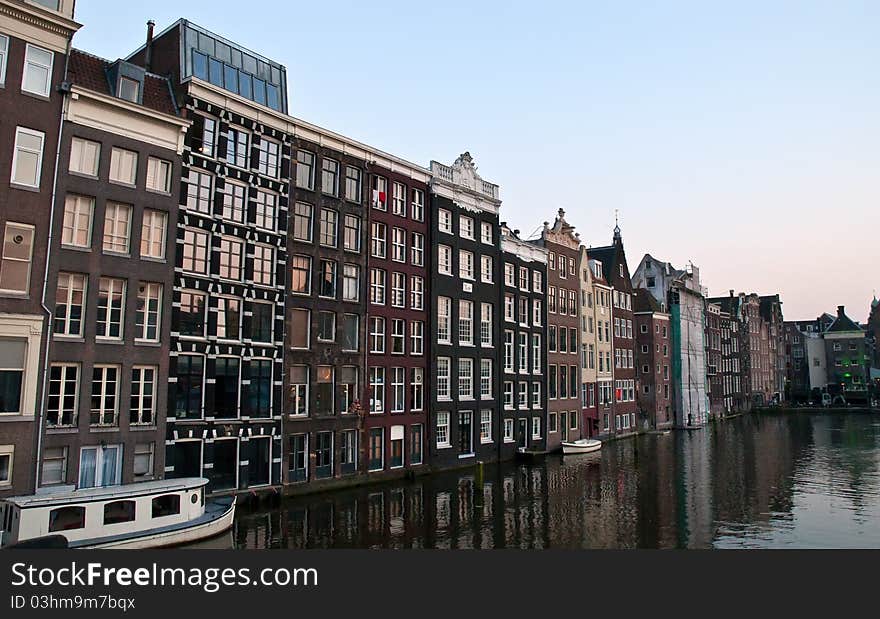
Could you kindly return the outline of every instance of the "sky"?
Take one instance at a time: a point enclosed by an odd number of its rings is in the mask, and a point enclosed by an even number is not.
[[[287,66],[291,114],[427,167],[432,159],[449,164],[463,151],[471,152],[483,178],[501,185],[502,220],[529,236],[562,207],[588,247],[609,244],[617,210],[631,272],[646,252],[681,268],[689,261],[698,266],[711,295],[726,295],[728,290],[782,295],[785,319],[809,319],[844,304],[851,318],[865,322],[874,290],[880,295],[880,148],[879,1],[748,1],[732,3],[627,1],[581,2],[380,1],[154,0],[140,4],[105,0],[77,0],[76,19],[84,25],[73,42],[79,48],[110,59],[125,56],[144,42],[146,20],[155,19],[158,33],[181,16]]]

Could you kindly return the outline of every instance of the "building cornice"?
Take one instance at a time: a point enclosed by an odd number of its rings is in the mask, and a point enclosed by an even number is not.
[[[428,169],[347,137],[308,122],[255,103],[238,95],[216,87],[196,77],[192,77],[187,80],[190,95],[224,109],[231,110],[243,116],[287,134],[365,161],[382,168],[427,184],[431,177]]]
[[[60,14],[39,6],[13,0],[0,0],[0,21],[4,17],[10,18],[26,27],[43,31],[55,36],[60,41],[42,40],[38,41],[53,47],[55,51],[66,52],[66,45],[60,43],[70,39],[75,32],[81,28],[81,24]],[[19,34],[28,39],[28,33],[18,30],[14,34]]]
[[[548,251],[544,248],[521,240],[511,236],[503,235],[501,241],[501,248],[502,252],[514,255],[524,261],[535,262],[543,264],[547,264],[548,258]]]

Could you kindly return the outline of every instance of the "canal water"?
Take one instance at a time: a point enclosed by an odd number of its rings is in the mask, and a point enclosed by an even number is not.
[[[744,416],[695,431],[681,431],[607,443],[599,453],[576,456],[549,456],[542,462],[527,465],[511,463],[487,468],[481,488],[469,470],[284,500],[278,507],[239,511],[231,537],[236,548],[525,548],[880,548],[880,415],[792,413]]]

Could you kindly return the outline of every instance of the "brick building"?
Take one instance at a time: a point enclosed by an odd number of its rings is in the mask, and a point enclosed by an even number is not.
[[[633,307],[635,338],[635,355],[637,400],[640,413],[651,428],[658,429],[666,429],[675,425],[670,405],[672,395],[670,385],[670,353],[671,333],[669,315],[664,308],[647,290],[638,288],[633,291]]]

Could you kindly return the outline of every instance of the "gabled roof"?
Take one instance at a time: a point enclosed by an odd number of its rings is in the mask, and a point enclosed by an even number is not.
[[[826,330],[825,333],[846,332],[861,332],[862,330],[860,326],[849,318],[845,313],[843,306],[838,306],[838,315]]]
[[[108,69],[115,63],[76,49],[72,49],[69,62],[67,80],[73,84],[98,93],[115,97],[108,75]],[[165,78],[151,73],[146,73],[144,81],[143,106],[155,111],[171,115],[178,115],[178,108],[172,94],[169,81]]]
[[[602,263],[603,275],[606,282],[612,282],[612,269],[617,260],[618,248],[616,245],[601,247],[591,247],[587,249],[587,254],[590,259],[598,260]]]

